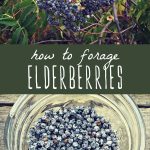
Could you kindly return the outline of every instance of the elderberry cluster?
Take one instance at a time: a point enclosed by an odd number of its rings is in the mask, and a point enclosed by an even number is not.
[[[118,144],[118,140],[116,136],[116,133],[112,130],[110,122],[106,121],[103,116],[98,116],[93,108],[89,107],[77,106],[78,107],[65,108],[55,111],[51,109],[46,111],[44,116],[41,117],[35,125],[31,129],[30,127],[29,136],[29,150],[119,150]]]
[[[44,9],[46,12],[48,16],[48,21],[50,25],[60,26],[64,26],[66,29],[71,30],[74,32],[76,32],[83,28],[89,17],[100,9],[100,7],[104,6],[108,6],[112,4],[115,1],[113,0],[37,0],[37,3],[40,9]]]

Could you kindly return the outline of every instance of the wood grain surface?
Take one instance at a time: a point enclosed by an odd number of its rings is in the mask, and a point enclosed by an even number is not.
[[[146,146],[145,150],[150,150],[150,94],[131,94],[132,99],[135,101],[139,108],[143,117],[146,129]],[[0,150],[7,150],[4,143],[4,133],[5,123],[9,112],[14,103],[20,95],[16,94],[11,94],[9,95],[0,95]]]

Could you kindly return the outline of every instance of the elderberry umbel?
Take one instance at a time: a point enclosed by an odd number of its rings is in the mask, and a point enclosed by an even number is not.
[[[64,26],[65,28],[74,32],[76,32],[83,28],[88,19],[95,13],[103,6],[109,6],[115,1],[113,0],[80,0],[82,1],[76,0],[37,0],[37,5],[38,3],[39,8],[45,10],[48,16],[48,22],[50,25],[59,26]]]

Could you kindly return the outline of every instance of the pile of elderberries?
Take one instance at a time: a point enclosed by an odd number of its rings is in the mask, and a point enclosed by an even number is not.
[[[106,121],[103,116],[98,116],[93,108],[89,107],[77,106],[78,107],[62,108],[57,111],[55,111],[52,109],[45,111],[45,115],[38,119],[38,120],[32,128],[30,128],[29,133],[29,150],[118,150],[118,140],[115,132],[112,130],[110,122]]]
[[[48,21],[50,25],[59,26],[64,26],[65,28],[74,32],[80,31],[83,27],[84,29],[84,25],[90,17],[98,11],[101,7],[105,6],[109,6],[113,4],[114,2],[114,0],[37,0],[37,4],[41,10],[42,9],[45,10],[48,16]]]

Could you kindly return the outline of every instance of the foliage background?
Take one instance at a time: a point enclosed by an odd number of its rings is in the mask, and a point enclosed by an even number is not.
[[[150,44],[150,0],[136,0],[138,1],[130,0],[117,0],[113,6],[100,8],[99,12],[98,12],[91,18],[86,26],[79,32],[74,33],[74,32],[66,30],[63,26],[57,27],[48,25],[47,20],[47,16],[45,12],[40,10],[37,5],[35,0],[2,0],[0,3],[0,44],[50,44],[54,43],[54,44],[58,43],[63,44],[97,44],[101,45],[102,44]]]

